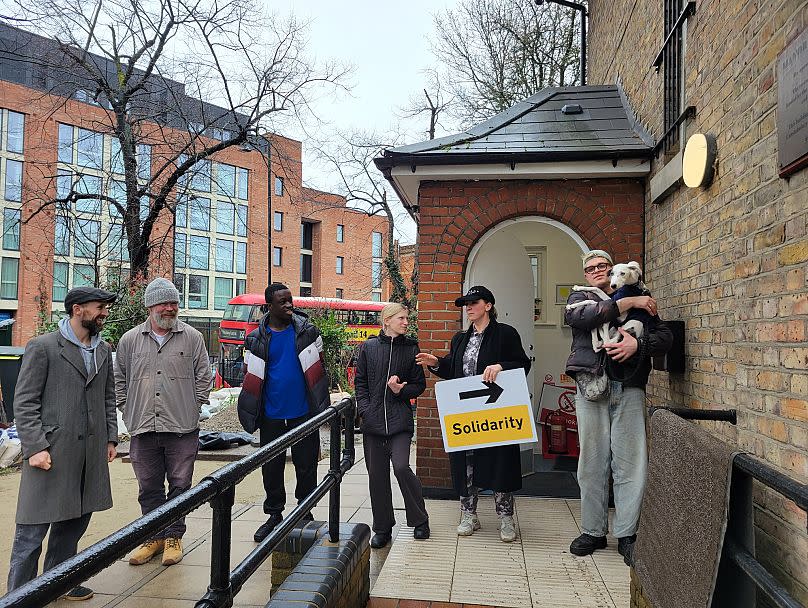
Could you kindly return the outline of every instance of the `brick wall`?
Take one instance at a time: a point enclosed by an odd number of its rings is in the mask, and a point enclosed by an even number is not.
[[[715,179],[708,189],[679,188],[659,204],[646,203],[646,265],[663,317],[687,321],[687,372],[679,379],[657,374],[648,389],[652,399],[700,408],[738,408],[738,425],[706,424],[718,434],[803,483],[808,480],[808,350],[805,346],[808,317],[808,169],[781,180],[777,174],[777,56],[808,24],[808,2],[698,2],[696,14],[688,20],[685,65],[685,105],[695,105],[697,116],[687,126],[687,133],[708,132],[717,138],[718,162]],[[592,84],[622,82],[640,121],[658,138],[662,135],[662,76],[649,67],[662,42],[662,3],[658,0],[590,0],[590,80]],[[763,561],[800,601],[808,604],[808,539],[805,513],[775,493],[756,486],[756,545]],[[660,158],[651,165],[654,176],[668,159]]]
[[[419,193],[420,212],[418,257],[419,277],[418,311],[419,341],[422,350],[440,355],[447,353],[452,335],[461,329],[461,312],[453,303],[461,290],[467,257],[475,242],[490,229],[503,220],[523,215],[540,215],[565,223],[578,233],[590,247],[609,250],[619,259],[635,259],[642,256],[642,215],[643,185],[637,180],[612,180],[467,182],[422,182]],[[451,487],[448,460],[443,448],[433,389],[435,376],[428,378],[428,389],[418,401],[417,471],[424,485],[431,489]]]

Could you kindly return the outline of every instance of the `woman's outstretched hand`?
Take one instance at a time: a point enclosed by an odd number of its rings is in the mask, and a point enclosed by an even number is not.
[[[432,367],[437,366],[439,362],[437,357],[433,355],[426,353],[418,353],[415,358],[416,364],[421,365]]]

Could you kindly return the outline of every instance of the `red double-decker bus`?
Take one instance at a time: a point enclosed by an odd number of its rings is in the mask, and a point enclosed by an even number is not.
[[[217,385],[240,386],[243,378],[243,346],[245,337],[257,327],[266,310],[266,302],[263,294],[243,294],[230,300],[224,313],[219,330],[220,356]],[[370,337],[379,333],[381,329],[379,314],[387,302],[360,301],[331,298],[307,297],[293,297],[294,308],[308,314],[320,312],[325,310],[334,311],[336,318],[347,325],[351,343],[358,344]],[[353,376],[349,371],[349,378]]]

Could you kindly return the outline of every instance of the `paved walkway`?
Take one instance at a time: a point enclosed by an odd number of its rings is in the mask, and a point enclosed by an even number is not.
[[[413,607],[508,606],[521,608],[570,606],[616,608],[629,605],[629,574],[615,548],[616,542],[611,538],[609,548],[592,557],[576,558],[567,552],[570,539],[578,535],[579,501],[521,498],[517,498],[517,518],[521,537],[511,545],[500,542],[491,498],[481,498],[479,513],[484,527],[471,537],[458,538],[454,532],[459,514],[455,501],[427,501],[433,535],[429,541],[413,541],[411,528],[396,526],[394,543],[386,549],[371,551],[371,608]],[[86,583],[97,592],[93,599],[80,605],[89,608],[190,608],[205,593],[209,578],[211,511],[206,505],[189,515],[183,562],[172,567],[162,567],[158,559],[139,567],[130,566],[124,557]],[[367,492],[367,476],[360,448],[357,463],[343,481],[341,520],[371,524],[372,517]],[[253,496],[250,503],[235,504],[233,520],[233,567],[255,547],[252,535],[265,517]],[[234,606],[241,608],[262,608],[270,595],[269,559],[236,597]],[[404,522],[403,500],[394,481],[394,504],[398,521]],[[316,519],[327,520],[327,498],[313,511]],[[76,606],[75,602],[58,601],[51,606]],[[290,482],[294,475],[288,462],[286,476]],[[328,470],[325,460],[320,464],[320,476]],[[289,495],[287,505],[295,503]]]

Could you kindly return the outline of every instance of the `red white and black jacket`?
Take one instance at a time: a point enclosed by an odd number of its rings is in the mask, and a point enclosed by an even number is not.
[[[263,317],[259,326],[248,335],[245,341],[244,358],[246,369],[237,408],[240,422],[247,432],[252,433],[258,428],[264,411],[264,391],[265,373],[271,337],[271,331],[267,329],[268,314]],[[295,342],[298,358],[306,383],[310,415],[317,414],[330,405],[329,382],[325,369],[323,350],[323,341],[318,329],[309,321],[308,316],[296,310],[293,315],[292,323],[295,333]]]

